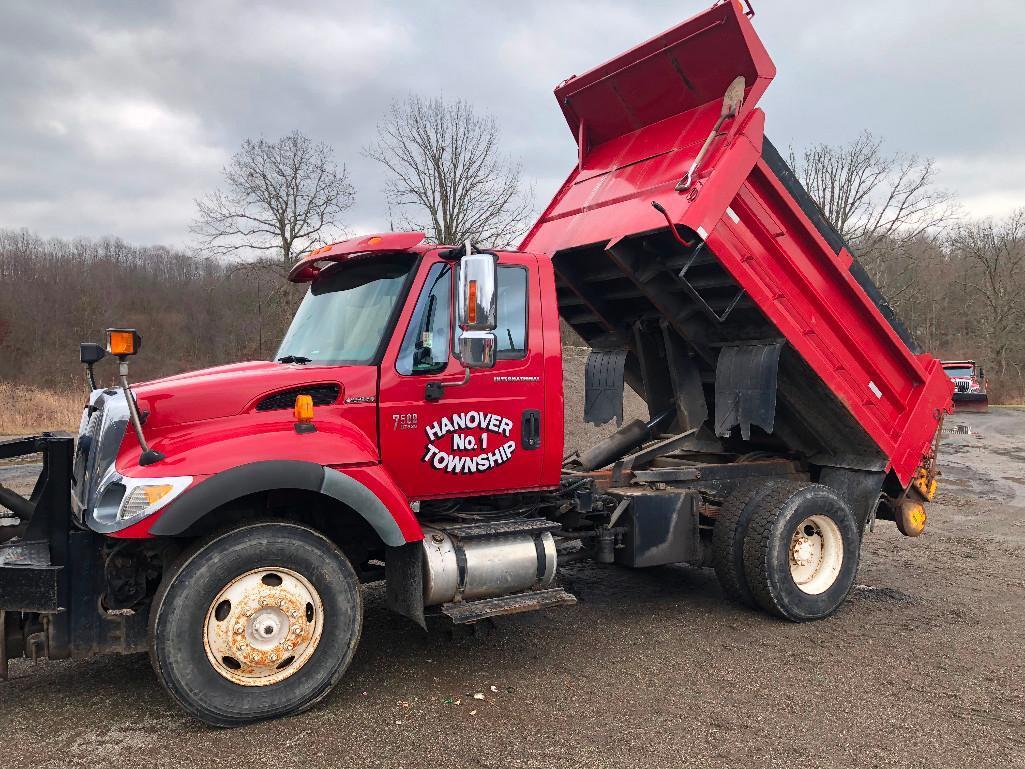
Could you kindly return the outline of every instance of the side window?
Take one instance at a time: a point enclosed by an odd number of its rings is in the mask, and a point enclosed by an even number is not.
[[[501,266],[498,270],[498,310],[496,334],[497,340],[497,359],[502,360],[520,359],[526,356],[527,330],[527,297],[528,273],[525,268],[516,266]]]
[[[401,345],[396,365],[397,372],[403,375],[419,375],[440,373],[449,365],[452,269],[450,265],[438,263],[431,268]]]

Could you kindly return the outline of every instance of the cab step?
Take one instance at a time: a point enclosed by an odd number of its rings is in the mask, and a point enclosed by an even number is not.
[[[432,524],[437,528],[441,529],[451,536],[462,540],[522,534],[540,534],[546,531],[552,531],[560,528],[560,524],[541,518],[519,518],[469,523],[444,523]]]
[[[455,624],[467,624],[498,616],[520,613],[558,606],[569,606],[577,603],[577,598],[560,587],[474,601],[446,603],[441,606],[441,612]]]

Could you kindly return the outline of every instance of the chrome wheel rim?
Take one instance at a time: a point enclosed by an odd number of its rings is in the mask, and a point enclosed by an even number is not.
[[[843,537],[837,524],[828,516],[820,515],[812,515],[804,519],[796,528],[791,540],[789,552],[789,562],[791,575],[798,588],[807,594],[816,595],[823,593],[833,585],[838,577],[843,563]]]
[[[265,686],[277,683],[297,673],[309,660],[320,642],[323,631],[323,604],[318,592],[306,578],[293,570],[277,567],[268,567],[250,571],[234,579],[220,591],[211,603],[206,616],[204,639],[206,652],[211,665],[223,677],[242,686]]]

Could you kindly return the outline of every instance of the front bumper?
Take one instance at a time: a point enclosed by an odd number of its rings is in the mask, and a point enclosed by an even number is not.
[[[108,651],[136,651],[144,647],[146,617],[144,611],[119,614],[104,612],[101,599],[106,588],[104,573],[104,538],[73,523],[71,504],[71,486],[74,437],[58,432],[0,441],[0,460],[42,453],[43,467],[31,495],[26,499],[5,488],[0,496],[22,521],[0,543],[0,679],[7,677],[7,659],[22,656],[60,658],[91,655]]]
[[[0,459],[10,459],[39,453],[43,454],[43,467],[30,498],[19,500],[18,510],[13,511],[22,518],[19,525],[12,530],[14,536],[0,543],[0,611],[56,612],[62,609],[63,580],[71,518],[70,511],[71,464],[74,440],[69,434],[47,433],[42,435],[0,441]],[[4,489],[5,495],[14,495],[10,490]]]
[[[955,411],[986,411],[989,405],[988,394],[984,392],[955,392],[953,396],[953,402]]]
[[[10,459],[39,453],[43,454],[43,468],[29,498],[25,499],[4,488],[2,497],[21,520],[10,537],[0,543],[0,678],[6,678],[8,657],[22,656],[30,647],[34,657],[38,646],[48,653],[47,630],[39,619],[29,623],[31,630],[26,633],[25,617],[57,616],[62,619],[52,625],[54,630],[66,639],[66,609],[68,605],[67,560],[70,529],[70,493],[73,438],[67,434],[48,433],[41,435],[0,441],[0,459]]]

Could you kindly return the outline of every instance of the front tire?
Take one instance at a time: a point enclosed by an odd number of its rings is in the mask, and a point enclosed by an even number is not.
[[[164,577],[151,609],[150,651],[153,668],[170,695],[191,714],[214,726],[231,726],[300,712],[316,704],[330,692],[350,663],[362,630],[362,599],[356,574],[340,550],[318,532],[295,523],[271,521],[247,525],[206,539],[182,557]]]
[[[840,607],[852,588],[858,569],[861,540],[857,524],[847,503],[831,488],[818,484],[788,485],[775,488],[758,502],[744,538],[744,571],[754,599],[767,612],[795,622],[803,622],[828,617]]]

